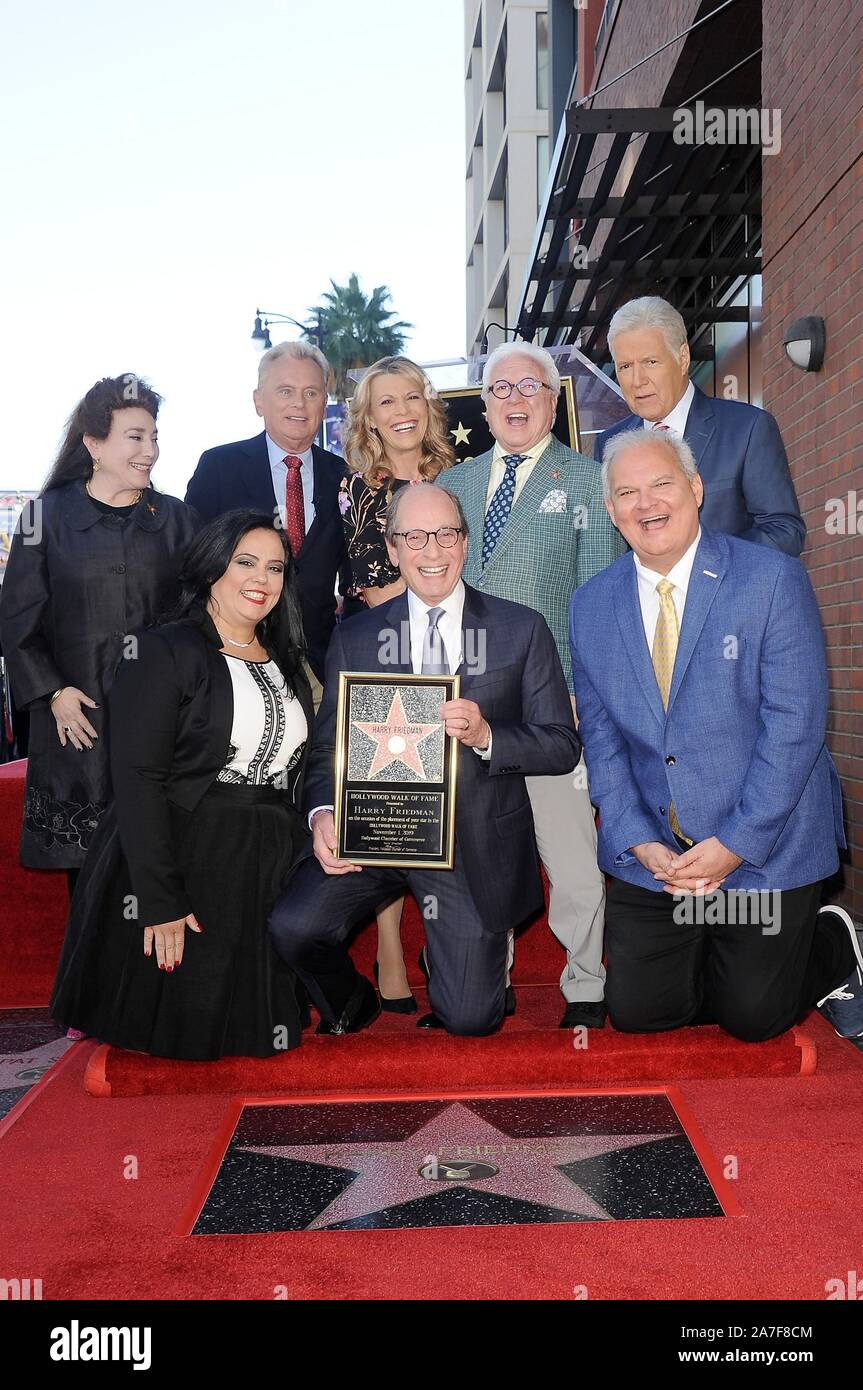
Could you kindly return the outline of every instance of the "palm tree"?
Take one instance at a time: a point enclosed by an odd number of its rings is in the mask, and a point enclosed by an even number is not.
[[[388,286],[375,287],[368,299],[360,287],[357,274],[353,272],[345,286],[330,280],[332,289],[321,294],[322,303],[309,310],[310,321],[306,327],[305,338],[318,340],[332,366],[335,377],[335,395],[340,402],[345,400],[353,393],[354,383],[347,377],[350,369],[369,365],[381,357],[402,353],[406,333],[413,325],[403,321],[390,322],[395,316],[395,310],[386,307],[391,297]]]

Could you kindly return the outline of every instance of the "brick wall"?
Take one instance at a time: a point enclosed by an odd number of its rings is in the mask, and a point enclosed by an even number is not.
[[[843,534],[829,534],[825,522],[836,510],[827,504],[855,492],[863,511],[863,82],[863,12],[855,0],[831,0],[830,5],[801,5],[798,0],[763,0],[762,105],[781,111],[782,141],[780,154],[763,158],[763,199],[764,405],[777,415],[810,534],[803,558],[817,592],[825,626],[831,681],[831,709],[828,741],[842,778],[850,850],[842,901],[863,922],[863,516]],[[782,346],[783,331],[793,319],[807,313],[822,314],[826,323],[827,349],[823,370],[805,374],[788,362]]]

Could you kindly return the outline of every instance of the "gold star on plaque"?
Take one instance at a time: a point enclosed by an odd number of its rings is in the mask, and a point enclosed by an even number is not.
[[[449,432],[454,435],[455,445],[464,444],[468,444],[470,432],[472,432],[470,428],[466,428],[460,420],[456,429]]]

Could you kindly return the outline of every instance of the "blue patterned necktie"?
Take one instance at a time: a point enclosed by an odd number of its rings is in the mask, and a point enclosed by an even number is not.
[[[434,607],[428,610],[428,627],[424,635],[423,644],[421,674],[426,675],[447,675],[451,673],[441,633],[438,629],[438,623],[444,612],[441,607]]]
[[[516,477],[516,468],[527,456],[516,454],[510,454],[503,457],[505,468],[504,476],[493,496],[486,515],[483,535],[482,564],[486,565],[493,551],[512,508]]]

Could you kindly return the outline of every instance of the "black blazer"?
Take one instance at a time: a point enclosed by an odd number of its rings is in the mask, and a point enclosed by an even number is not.
[[[323,679],[326,652],[336,620],[336,583],[344,590],[349,582],[349,563],[342,519],[338,504],[339,487],[348,470],[341,458],[312,444],[315,518],[295,562],[309,662],[318,679]],[[186,500],[206,522],[234,508],[253,507],[269,514],[279,516],[272,480],[265,431],[251,439],[205,450],[187,487]]]
[[[120,839],[138,901],[138,924],[142,927],[179,919],[191,910],[173,852],[171,804],[192,812],[227,762],[233,718],[233,685],[220,649],[221,640],[209,616],[202,611],[188,619],[148,631],[138,639],[137,659],[123,661],[110,696],[110,766]],[[302,758],[283,793],[287,801],[299,807],[311,739],[309,735]],[[308,681],[301,669],[293,678],[293,688],[302,705],[310,733],[315,719]]]
[[[696,386],[683,436],[692,449],[705,491],[700,515],[704,527],[756,543],[773,546],[797,558],[802,551],[806,533],[778,424],[771,413],[745,402],[709,397]],[[596,437],[594,459],[601,464],[607,440],[624,430],[643,428],[642,418],[631,414]]]
[[[554,641],[543,617],[527,607],[484,594],[466,585],[463,618],[464,652],[478,654],[474,669],[461,667],[461,697],[475,701],[492,729],[492,755],[485,762],[470,748],[458,752],[456,843],[476,906],[487,929],[502,932],[518,924],[542,906],[542,893],[531,808],[524,777],[563,774],[573,771],[582,752],[563,671]],[[326,681],[307,778],[306,809],[333,805],[335,729],[339,671],[392,673],[410,671],[411,665],[386,663],[388,651],[410,654],[408,598],[403,594],[338,626],[327,657]]]

